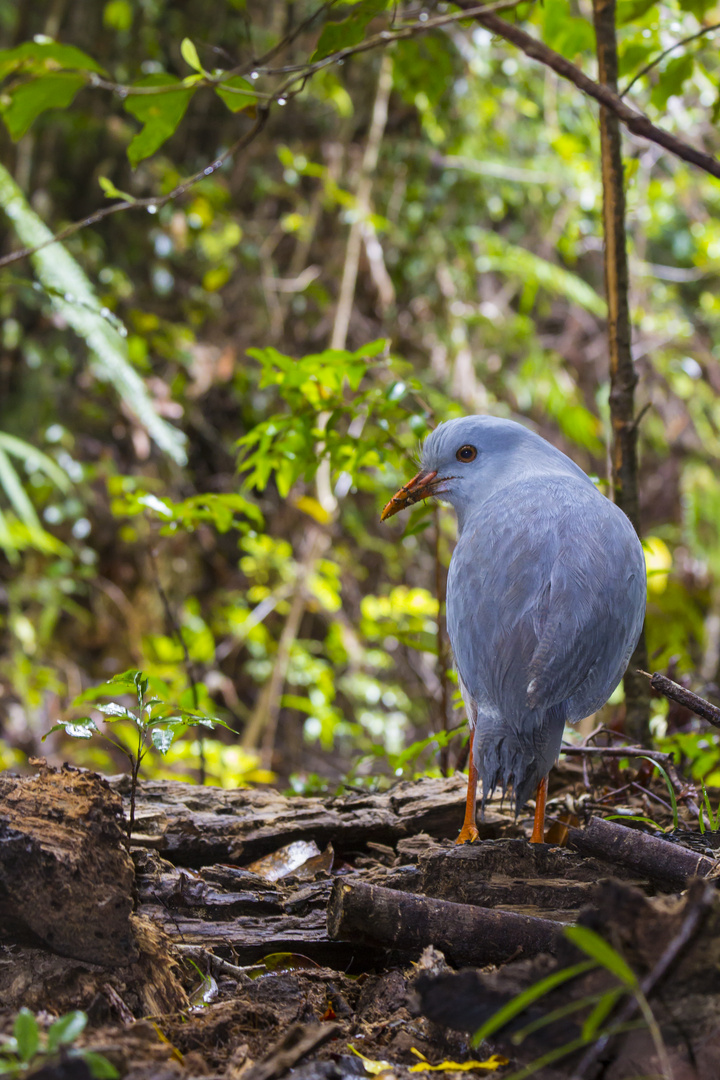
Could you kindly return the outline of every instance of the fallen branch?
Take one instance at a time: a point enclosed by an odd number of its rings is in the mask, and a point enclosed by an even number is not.
[[[334,884],[328,908],[327,925],[329,938],[417,953],[429,945],[439,948],[451,963],[461,966],[500,963],[518,955],[526,958],[542,953],[553,954],[562,935],[562,925],[545,919],[409,894],[360,881],[354,882],[339,878]]]
[[[584,829],[570,827],[568,831],[568,846],[583,854],[588,854],[625,866],[641,877],[646,877],[669,890],[677,888],[683,889],[691,877],[708,877],[716,871],[716,864],[713,860],[686,848],[617,823],[593,817]]]

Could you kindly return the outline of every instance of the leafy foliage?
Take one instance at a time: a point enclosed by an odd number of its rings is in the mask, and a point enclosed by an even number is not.
[[[12,1078],[21,1077],[41,1067],[50,1068],[61,1060],[76,1059],[82,1062],[95,1080],[112,1080],[119,1075],[116,1069],[105,1057],[94,1051],[73,1046],[87,1024],[87,1015],[79,1010],[67,1013],[51,1024],[46,1033],[42,1033],[37,1020],[29,1009],[23,1008],[18,1012],[13,1025],[13,1035],[0,1042],[0,1076]]]
[[[576,91],[465,20],[430,30],[413,6],[371,2],[324,6],[271,4],[179,10],[165,0],[141,9],[111,0],[78,25],[65,14],[53,41],[38,10],[0,25],[4,170],[0,170],[0,201],[18,245],[48,245],[2,272],[0,388],[0,714],[8,761],[29,753],[81,689],[105,683],[108,671],[141,670],[192,713],[221,717],[244,742],[218,729],[208,761],[221,783],[273,774],[292,785],[375,783],[453,763],[452,675],[443,669],[441,594],[454,533],[446,514],[418,506],[401,530],[377,523],[378,508],[414,470],[419,440],[439,420],[477,409],[526,420],[572,455],[602,485],[607,472],[608,393],[601,258],[601,196],[595,119]],[[702,687],[718,684],[718,509],[720,304],[713,288],[720,241],[716,184],[636,140],[624,143],[634,327],[640,388],[643,509],[650,574],[648,636],[657,667],[670,665]],[[720,96],[711,7],[704,0],[620,1],[620,76],[632,102],[670,129],[711,147]],[[558,1],[513,12],[532,33],[589,71],[594,49],[589,21]],[[696,780],[717,778],[720,749],[714,734],[677,723],[659,704],[653,724]],[[371,175],[362,172],[378,85],[378,50],[355,51],[409,31],[394,43],[387,125]],[[145,765],[192,776],[198,741],[181,740]],[[69,738],[78,761],[111,769],[122,751],[98,739]],[[345,348],[328,348],[348,281],[354,243],[360,242]],[[220,167],[225,151],[265,118],[262,134]],[[51,244],[55,231],[92,213],[87,226]],[[103,731],[138,733],[131,720],[116,717],[107,729]],[[63,726],[47,748],[65,754]],[[269,712],[264,695],[279,684]]]
[[[76,706],[93,702],[93,709],[102,715],[101,723],[106,726],[114,725],[113,734],[102,731],[92,716],[64,720],[53,726],[42,738],[60,730],[74,739],[90,739],[97,734],[127,757],[130,763],[132,780],[130,817],[128,823],[128,838],[132,833],[137,781],[143,760],[151,747],[163,755],[168,753],[177,734],[189,727],[204,727],[212,730],[217,724],[227,727],[221,720],[201,714],[186,707],[172,705],[157,694],[168,690],[155,679],[151,681],[140,671],[131,670],[115,676],[108,681],[83,692],[72,703]],[[115,697],[130,693],[136,700],[136,706],[129,707],[115,700],[108,703],[97,703],[98,697]]]

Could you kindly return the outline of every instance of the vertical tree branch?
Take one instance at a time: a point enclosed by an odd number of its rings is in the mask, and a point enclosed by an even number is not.
[[[616,504],[626,513],[636,530],[640,535],[637,448],[638,431],[634,413],[634,395],[637,379],[631,352],[631,329],[628,294],[629,284],[625,224],[625,197],[620,124],[617,115],[604,105],[600,108],[601,162],[603,197],[605,280],[608,309],[608,342],[610,365],[610,410],[612,429],[612,485]],[[644,742],[648,739],[649,695],[646,680],[635,671],[647,664],[647,652],[643,633],[630,663],[624,682],[626,702],[626,732],[634,740]],[[618,68],[615,17],[615,0],[593,0],[593,9],[600,83],[616,93]]]

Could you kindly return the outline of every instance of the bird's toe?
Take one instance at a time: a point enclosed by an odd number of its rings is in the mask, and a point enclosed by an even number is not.
[[[458,845],[468,843],[473,843],[479,839],[479,832],[474,824],[465,823],[462,828],[455,842]]]

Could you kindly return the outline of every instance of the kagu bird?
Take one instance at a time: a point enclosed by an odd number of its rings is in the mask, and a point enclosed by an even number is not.
[[[458,540],[450,565],[447,587],[447,625],[471,731],[469,779],[465,819],[458,842],[476,840],[475,805],[478,776],[483,781],[483,803],[496,787],[512,787],[516,813],[535,791],[537,797],[532,842],[543,842],[547,775],[559,756],[564,724],[589,716],[605,703],[623,675],[642,628],[646,599],[645,566],[641,544],[627,516],[597,490],[585,473],[557,448],[516,422],[485,416],[473,416],[444,422],[425,439],[421,471],[392,497],[382,513],[383,520],[421,499],[436,495],[453,504],[458,520]]]

